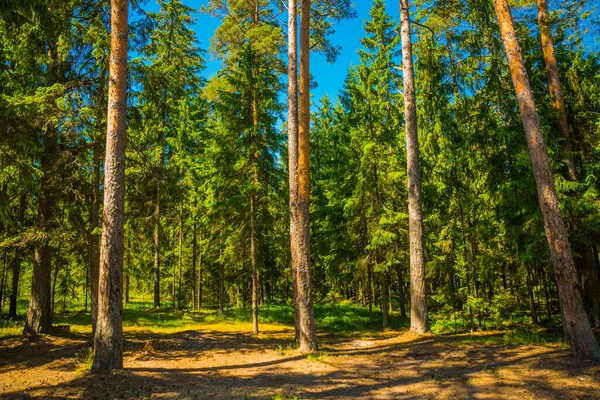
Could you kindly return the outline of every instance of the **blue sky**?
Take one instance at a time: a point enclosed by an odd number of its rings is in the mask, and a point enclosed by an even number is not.
[[[332,98],[336,97],[343,84],[349,65],[358,63],[358,55],[357,50],[360,46],[359,39],[364,36],[363,21],[368,18],[372,0],[354,0],[358,14],[357,18],[341,22],[336,28],[336,32],[332,37],[332,43],[342,46],[341,54],[334,65],[326,62],[325,58],[317,54],[311,53],[311,72],[317,81],[318,87],[312,91],[314,101],[318,101],[326,92]],[[198,20],[195,26],[197,37],[203,49],[208,49],[210,39],[220,23],[219,19],[197,13]],[[395,20],[399,22],[399,0],[386,0],[388,12]],[[208,60],[208,64],[204,74],[207,78],[215,74],[220,68],[220,62],[216,60]],[[198,1],[190,0],[183,0],[184,4],[197,9],[206,4],[207,0]],[[144,8],[151,12],[160,10],[155,0],[151,0]]]

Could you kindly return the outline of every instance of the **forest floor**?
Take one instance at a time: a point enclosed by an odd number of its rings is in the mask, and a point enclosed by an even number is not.
[[[497,339],[505,333],[492,331],[469,335],[438,335],[414,336],[404,330],[353,332],[320,332],[320,352],[309,355],[300,354],[293,346],[293,327],[281,324],[262,323],[260,335],[251,335],[251,324],[218,321],[197,317],[175,317],[164,314],[138,312],[126,320],[124,370],[105,376],[90,375],[90,326],[77,316],[60,320],[69,322],[70,330],[58,329],[52,334],[31,340],[18,336],[6,336],[0,340],[0,397],[11,399],[128,399],[151,398],[188,399],[319,399],[326,398],[407,399],[412,398],[451,399],[600,399],[600,363],[573,359],[565,345],[560,343],[535,345],[509,344]]]

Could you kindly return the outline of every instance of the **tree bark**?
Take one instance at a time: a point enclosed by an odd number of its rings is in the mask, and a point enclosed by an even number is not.
[[[591,358],[600,357],[600,352],[584,309],[581,293],[581,284],[575,268],[573,257],[561,213],[539,119],[525,66],[517,38],[508,0],[494,0],[495,8],[515,90],[522,116],[522,120],[534,173],[538,195],[556,278],[564,313],[565,323],[570,336],[573,353],[579,358]]]
[[[299,330],[300,348],[302,352],[316,351],[318,348],[314,317],[310,263],[310,231],[309,208],[309,194],[310,190],[309,179],[310,125],[310,63],[309,59],[310,51],[310,22],[311,4],[310,0],[303,0],[301,8],[300,55],[300,89],[298,139],[298,180],[296,234],[296,245],[297,251],[295,260],[297,277],[298,326]]]
[[[570,139],[564,102],[558,70],[558,66],[550,27],[548,9],[546,0],[536,0],[538,19],[538,25],[540,33],[543,53],[548,81],[548,85],[551,97],[552,105],[557,114],[556,119],[556,125],[558,132],[562,138],[563,158],[568,170],[568,174],[571,181],[577,181],[577,175],[575,165],[572,154],[572,148]]]
[[[192,309],[195,310],[197,302],[196,293],[196,285],[197,279],[196,275],[197,259],[197,224],[195,220],[193,224],[192,251],[192,260],[191,283],[191,291]]]
[[[103,224],[99,273],[98,302],[98,312],[94,344],[94,352],[92,373],[104,373],[123,367],[123,350],[122,327],[123,306],[122,302],[123,280],[124,234],[125,165],[127,88],[128,17],[128,0],[111,0],[111,43],[109,73],[109,82],[104,190]]]
[[[251,251],[252,279],[252,307],[253,333],[257,335],[259,331],[258,326],[258,277],[257,269],[258,259],[258,250],[256,240],[256,225],[255,194],[250,194],[250,217]]]
[[[154,256],[154,298],[153,305],[156,309],[160,308],[160,260],[160,232],[161,228],[160,223],[160,212],[161,192],[160,177],[157,177],[157,180],[155,190],[155,207],[153,216],[154,224],[153,238]],[[162,169],[162,162],[159,168]]]
[[[400,5],[403,73],[407,156],[409,232],[410,250],[410,277],[411,299],[411,332],[422,334],[429,331],[425,278],[424,247],[423,219],[421,185],[421,177],[419,159],[419,153],[414,76],[409,7],[408,0],[401,0]]]
[[[100,260],[100,254],[99,250],[100,240],[99,235],[95,232],[99,226],[100,192],[101,147],[100,138],[95,139],[93,149],[93,173],[92,194],[90,207],[89,262],[89,266],[91,285],[91,307],[92,329],[92,336],[94,335],[97,321],[98,295],[99,264]],[[104,90],[104,85],[102,85],[100,90]]]
[[[298,234],[296,226],[297,225],[298,195],[298,93],[298,71],[297,48],[298,44],[297,31],[297,0],[289,0],[288,9],[288,167],[289,183],[290,233],[291,265],[295,319],[295,340],[299,343],[299,314],[297,298],[298,287],[297,280],[296,266],[298,254],[297,236]]]
[[[178,277],[177,300],[177,304],[178,310],[181,310],[181,295],[182,273],[182,268],[183,246],[183,204],[180,211],[179,243],[178,256]]]
[[[51,327],[52,317],[51,290],[51,255],[49,231],[53,213],[53,201],[51,193],[52,187],[52,180],[51,176],[55,164],[57,140],[55,129],[51,127],[43,137],[44,150],[40,158],[40,168],[43,173],[38,194],[38,228],[40,236],[35,245],[34,262],[30,302],[23,333],[27,335],[35,335],[39,333],[47,333]]]

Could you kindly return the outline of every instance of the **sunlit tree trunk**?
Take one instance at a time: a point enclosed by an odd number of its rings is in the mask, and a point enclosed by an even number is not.
[[[297,248],[297,230],[296,225],[297,215],[298,175],[297,177],[298,163],[298,73],[297,48],[298,44],[297,35],[297,0],[289,0],[288,9],[288,164],[289,184],[290,234],[291,263],[295,318],[295,338],[298,343],[299,339],[299,332],[298,319],[299,315],[296,298],[298,289],[296,272]]]
[[[537,191],[547,237],[553,262],[555,275],[562,305],[564,320],[571,341],[572,349],[575,355],[583,358],[600,357],[600,352],[584,309],[579,278],[576,271],[570,246],[561,213],[539,119],[524,62],[518,42],[508,0],[494,0],[495,8],[514,87],[521,112],[523,124],[536,183]]]
[[[411,306],[411,332],[422,334],[429,331],[428,315],[425,280],[424,245],[422,201],[418,138],[414,76],[409,7],[408,0],[401,0],[400,4],[403,74],[407,156],[409,233]]]
[[[318,349],[314,317],[310,263],[309,181],[310,123],[310,63],[309,59],[310,47],[310,20],[311,4],[310,0],[303,0],[301,8],[300,53],[300,89],[298,139],[298,179],[296,233],[295,243],[297,250],[296,254],[297,294],[296,299],[297,303],[299,339],[301,351],[306,352],[314,351]]]
[[[103,224],[99,273],[98,302],[98,312],[94,344],[94,353],[92,372],[103,373],[123,367],[123,350],[122,327],[123,306],[122,301],[123,279],[124,235],[125,164],[127,87],[128,18],[128,0],[111,0],[111,43],[109,73],[109,81],[104,191]]]
[[[577,177],[574,160],[572,154],[572,148],[569,133],[565,108],[561,85],[559,76],[558,67],[549,20],[548,8],[546,0],[536,0],[538,19],[538,24],[541,38],[542,48],[545,63],[549,89],[552,102],[552,106],[557,113],[556,124],[559,134],[562,136],[563,158],[567,166],[569,177],[572,181],[576,181]]]

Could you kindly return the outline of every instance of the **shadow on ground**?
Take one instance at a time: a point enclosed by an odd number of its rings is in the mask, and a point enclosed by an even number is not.
[[[220,399],[271,398],[277,395],[302,398],[362,398],[395,399],[422,398],[502,398],[510,399],[535,398],[600,398],[600,364],[575,360],[563,346],[506,346],[482,344],[466,344],[458,338],[445,336],[415,336],[405,333],[383,339],[370,339],[329,336],[321,338],[321,352],[307,356],[289,348],[294,332],[283,328],[270,330],[258,336],[242,333],[207,330],[192,330],[160,335],[143,332],[127,333],[125,345],[125,370],[108,375],[100,376],[78,371],[73,358],[90,346],[87,338],[79,335],[47,336],[31,341],[19,337],[0,341],[0,382],[11,378],[13,385],[0,384],[0,396],[11,399],[48,398],[122,399],[152,397],[186,399],[216,398]],[[20,386],[16,380],[24,374],[30,379]]]

